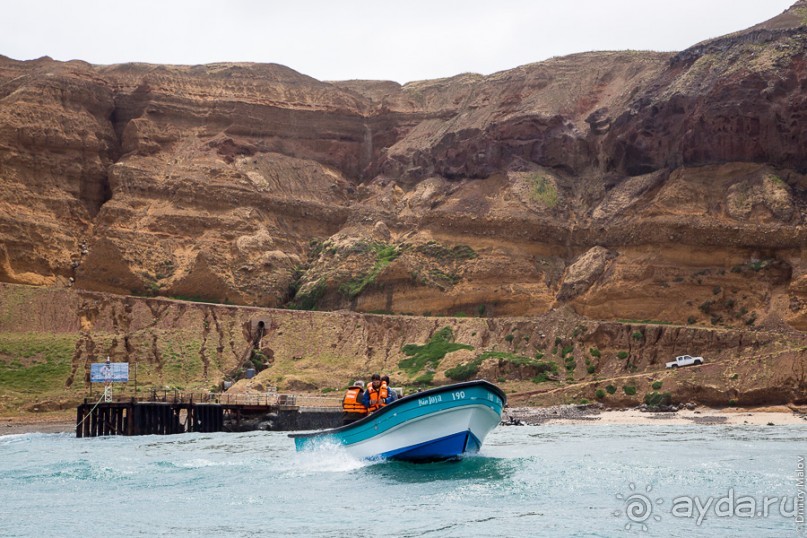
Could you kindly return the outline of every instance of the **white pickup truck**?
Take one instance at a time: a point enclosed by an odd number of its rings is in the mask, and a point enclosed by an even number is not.
[[[693,357],[689,355],[683,355],[678,357],[673,361],[666,363],[666,368],[677,368],[681,366],[695,365],[699,365],[703,364],[703,357]]]

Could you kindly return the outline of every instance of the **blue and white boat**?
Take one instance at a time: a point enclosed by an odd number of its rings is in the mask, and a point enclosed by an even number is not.
[[[313,450],[320,447],[339,445],[354,457],[361,459],[381,458],[414,461],[427,461],[453,458],[478,451],[488,433],[499,424],[506,397],[503,391],[489,382],[481,380],[449,385],[406,396],[355,422],[338,428],[311,433],[293,434],[297,451]]]

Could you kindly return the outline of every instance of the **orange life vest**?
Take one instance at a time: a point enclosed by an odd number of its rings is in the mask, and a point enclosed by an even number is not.
[[[379,389],[375,389],[372,385],[367,389],[369,394],[369,405],[368,409],[371,413],[386,405],[383,401],[389,396],[387,383],[382,381]]]
[[[342,406],[345,412],[366,414],[369,410],[359,401],[359,397],[362,391],[361,387],[355,386],[351,386],[347,391],[342,402]]]

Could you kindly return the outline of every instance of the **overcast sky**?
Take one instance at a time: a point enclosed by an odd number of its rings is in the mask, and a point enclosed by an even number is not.
[[[466,72],[488,74],[556,56],[592,50],[681,50],[705,39],[743,29],[781,13],[796,0],[411,0],[394,2],[382,0],[287,0],[283,2],[248,0],[133,0],[125,3],[112,0],[6,0],[2,7],[4,23],[0,38],[0,54],[17,59],[31,59],[47,55],[59,60],[79,59],[98,64],[133,62],[192,64],[231,61],[279,63],[321,80],[384,79],[401,82],[444,77]]]

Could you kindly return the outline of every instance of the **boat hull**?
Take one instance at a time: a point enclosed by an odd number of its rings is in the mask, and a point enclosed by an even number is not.
[[[505,397],[500,389],[485,381],[476,381],[442,387],[406,397],[359,421],[341,428],[308,434],[293,434],[297,451],[311,450],[334,445],[340,446],[355,457],[363,459],[377,458],[419,461],[447,459],[478,451],[488,433],[499,424]]]

